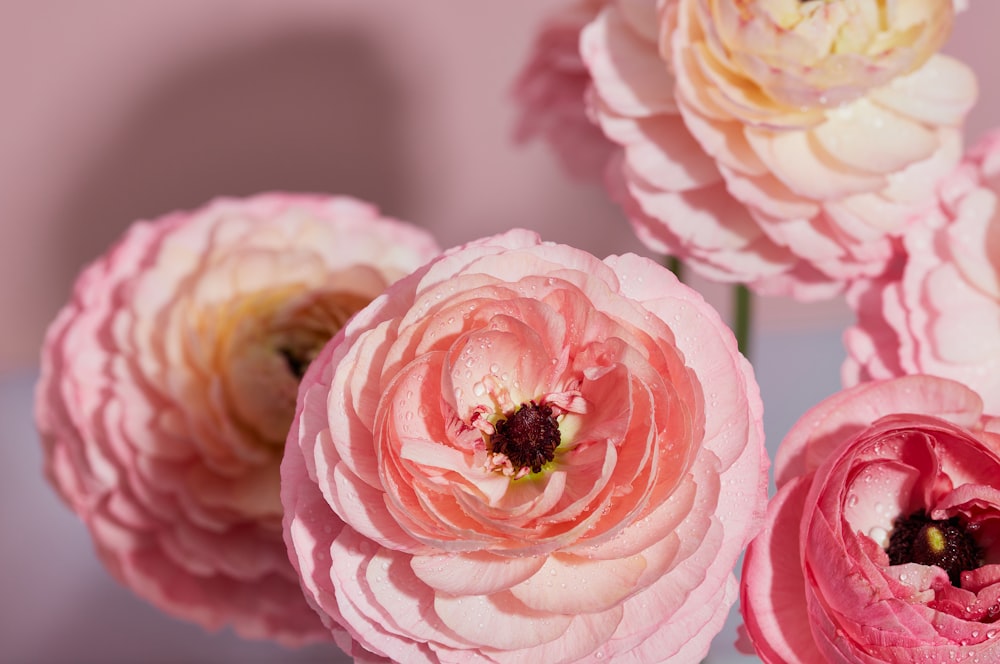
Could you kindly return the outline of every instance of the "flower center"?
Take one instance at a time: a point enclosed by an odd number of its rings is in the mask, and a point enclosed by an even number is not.
[[[309,340],[303,341],[299,340],[289,341],[277,347],[276,351],[283,359],[288,370],[297,380],[301,381],[307,369],[331,335],[324,335],[320,334]]]
[[[253,293],[211,313],[218,346],[217,369],[226,388],[226,402],[229,413],[244,429],[267,445],[279,448],[283,445],[295,411],[296,396],[299,384],[309,366],[324,346],[355,312],[367,305],[370,299],[351,292],[312,290],[290,287]]]
[[[976,569],[982,565],[982,550],[972,536],[961,524],[957,516],[944,520],[931,520],[923,509],[908,516],[896,518],[887,550],[891,565],[914,563],[937,566],[946,571],[953,586],[961,588],[961,571]]]
[[[490,436],[489,451],[494,455],[503,455],[510,463],[516,477],[525,475],[527,469],[535,473],[540,472],[543,465],[554,459],[556,449],[560,443],[561,437],[558,423],[551,407],[547,405],[539,405],[532,401],[520,406],[512,413],[495,423],[495,432]]]

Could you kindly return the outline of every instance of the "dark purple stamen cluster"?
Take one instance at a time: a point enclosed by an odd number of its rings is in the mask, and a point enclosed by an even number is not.
[[[556,449],[560,443],[561,436],[557,421],[550,406],[537,404],[532,401],[522,405],[511,414],[495,423],[495,432],[490,438],[489,444],[490,452],[505,455],[516,471],[525,468],[530,468],[532,472],[540,472],[543,465],[554,459]]]
[[[955,587],[961,587],[961,572],[978,568],[982,565],[982,550],[972,536],[962,525],[958,517],[941,520],[931,520],[923,509],[904,517],[896,518],[887,551],[891,565],[914,563],[926,565],[936,565],[944,570]]]

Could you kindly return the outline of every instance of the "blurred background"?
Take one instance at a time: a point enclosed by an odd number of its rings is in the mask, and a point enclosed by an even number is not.
[[[516,146],[510,141],[517,114],[508,94],[542,18],[562,4],[561,0],[464,1],[460,0],[176,0],[161,2],[57,1],[0,4],[0,310],[5,312],[0,333],[0,604],[0,662],[331,662],[337,651],[315,647],[292,653],[267,644],[244,642],[227,632],[212,635],[163,615],[115,584],[96,561],[87,533],[44,482],[30,405],[41,338],[80,269],[108,247],[132,221],[202,204],[216,195],[246,195],[265,190],[313,191],[348,194],[374,202],[387,214],[428,227],[446,247],[521,225],[600,255],[643,250],[621,215],[599,189],[569,180],[543,144]],[[840,334],[851,318],[842,302],[807,305],[777,299],[758,302],[752,357],[766,404],[765,425],[771,451],[804,410],[839,388]],[[982,96],[967,125],[970,143],[1000,121],[1000,90],[993,33],[1000,22],[1000,2],[977,1],[959,20],[947,50],[975,67]],[[753,661],[732,653],[736,616],[714,645],[708,662]],[[727,289],[695,280],[694,285],[725,312]]]

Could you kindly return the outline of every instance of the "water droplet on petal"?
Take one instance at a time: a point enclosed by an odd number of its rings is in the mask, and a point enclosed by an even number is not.
[[[889,545],[889,533],[884,528],[878,527],[874,527],[868,533],[869,537],[877,543],[880,547],[885,548]]]

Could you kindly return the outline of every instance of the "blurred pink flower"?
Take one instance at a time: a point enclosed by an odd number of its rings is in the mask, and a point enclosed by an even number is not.
[[[219,199],[200,209],[133,225],[116,245],[81,274],[70,300],[50,327],[43,347],[41,378],[37,388],[36,417],[44,445],[46,472],[58,491],[89,528],[101,559],[119,581],[167,612],[213,629],[229,623],[240,635],[295,644],[331,636],[303,596],[282,540],[279,466],[301,375],[309,361],[349,317],[397,279],[438,253],[433,239],[421,229],[380,217],[374,208],[349,198],[266,193],[246,200]]]
[[[718,0],[609,0],[604,10],[583,31],[580,49],[593,81],[592,110],[606,135],[623,148],[609,174],[611,189],[626,210],[641,240],[654,250],[678,255],[710,279],[746,282],[759,292],[814,299],[838,293],[850,279],[879,275],[891,257],[891,238],[901,234],[911,216],[932,204],[932,186],[953,168],[961,153],[960,127],[976,96],[976,83],[969,68],[936,52],[950,31],[953,9],[950,0],[917,0],[883,6],[873,0],[830,2]]]
[[[775,467],[778,492],[769,505],[765,529],[749,546],[744,563],[740,600],[748,634],[764,663],[1000,661],[1000,574],[1000,418],[982,417],[982,402],[974,392],[950,380],[924,376],[911,376],[893,380],[869,383],[838,393],[812,409],[795,425],[778,450]]]
[[[736,596],[731,566],[758,525],[766,493],[766,455],[762,446],[761,403],[749,364],[738,354],[733,337],[712,308],[657,263],[632,255],[597,258],[568,246],[544,243],[528,231],[513,231],[456,248],[395,285],[355,317],[312,364],[304,382],[281,473],[287,544],[308,592],[321,609],[368,649],[402,662],[696,661],[705,654]]]
[[[1000,207],[1000,130],[987,136],[968,155],[960,167],[940,186],[938,207],[928,212],[902,239],[896,265],[880,279],[852,286],[848,299],[857,314],[858,324],[844,334],[849,356],[842,372],[845,384],[912,373],[925,373],[955,379],[979,391],[989,412],[1000,414]]]
[[[603,135],[600,129],[587,115],[584,97],[590,85],[590,76],[579,53],[579,36],[583,27],[593,19],[605,4],[607,0],[575,0],[564,9],[550,17],[542,27],[534,43],[532,55],[514,85],[513,96],[521,111],[514,139],[521,142],[538,137],[549,143],[568,174],[583,180],[600,181],[616,146]]]

